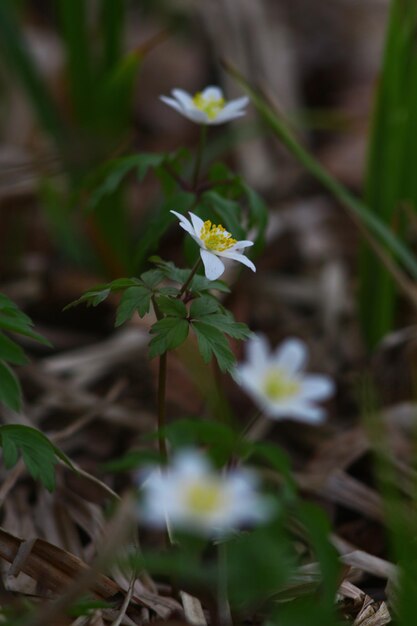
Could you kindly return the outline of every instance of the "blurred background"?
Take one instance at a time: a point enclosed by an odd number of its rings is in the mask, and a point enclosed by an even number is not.
[[[229,98],[241,95],[240,89],[222,69],[221,60],[232,62],[251,82],[261,86],[326,167],[341,181],[361,194],[365,165],[368,126],[381,58],[388,8],[387,0],[335,0],[330,4],[320,0],[210,0],[206,2],[156,0],[36,1],[3,2],[0,8],[1,90],[0,146],[1,280],[4,290],[28,308],[40,324],[71,323],[70,314],[55,320],[63,306],[96,281],[137,272],[147,256],[136,249],[147,220],[158,203],[158,185],[150,176],[139,186],[132,177],[101,202],[97,210],[89,211],[85,198],[94,186],[94,172],[109,159],[127,154],[176,150],[179,146],[196,147],[199,128],[164,105],[158,98],[177,86],[194,93],[208,84],[221,84]],[[338,337],[339,324],[349,318],[356,257],[356,231],[347,218],[264,129],[253,111],[237,124],[218,127],[210,136],[209,155],[232,164],[265,199],[271,212],[267,244],[256,283],[275,300],[266,304],[271,320],[287,316],[286,306],[319,311],[328,341]],[[338,340],[338,350],[351,350],[351,336],[343,347]],[[289,331],[300,332],[295,316]],[[84,313],[75,311],[77,329]],[[262,315],[262,298],[257,313]]]
[[[242,96],[242,90],[224,69],[224,60],[236,66],[249,82],[260,87],[325,168],[359,197],[363,195],[372,113],[380,74],[389,7],[388,0],[17,0],[0,1],[0,289],[33,318],[36,329],[50,340],[52,348],[21,339],[33,361],[18,370],[25,397],[24,411],[16,413],[2,407],[2,422],[34,425],[54,438],[69,456],[117,490],[127,482],[102,468],[103,464],[140,445],[155,425],[156,364],[147,360],[150,319],[135,316],[125,327],[113,330],[118,297],[112,296],[97,308],[62,309],[92,286],[120,277],[137,275],[148,267],[148,257],[154,252],[185,267],[182,232],[166,210],[185,207],[164,203],[160,181],[153,170],[139,175],[128,169],[103,179],[110,161],[129,155],[196,150],[200,129],[159,100],[177,86],[193,94],[210,84],[223,86],[227,99]],[[408,479],[405,459],[412,457],[413,405],[398,403],[415,398],[412,374],[417,345],[411,310],[400,300],[396,319],[401,329],[380,344],[372,360],[368,359],[358,311],[360,237],[351,218],[276,140],[249,105],[247,115],[236,122],[210,129],[206,161],[220,160],[239,173],[265,201],[269,217],[264,246],[256,258],[257,274],[229,269],[224,278],[233,288],[224,302],[238,320],[267,335],[273,345],[290,335],[302,338],[311,349],[310,369],[334,376],[339,393],[329,407],[329,420],[321,429],[279,422],[271,435],[290,455],[301,489],[324,506],[340,538],[377,555],[385,555],[386,535],[369,463],[369,446],[360,425],[359,377],[364,366],[372,372],[382,404],[392,406],[383,416],[394,449]],[[102,490],[59,467],[57,491],[52,495],[25,479],[21,467],[2,487],[2,525],[17,536],[41,536],[83,558],[90,559],[105,518]],[[248,421],[255,409],[228,376],[223,378],[215,368],[205,368],[189,346],[169,357],[168,417],[191,415],[210,418],[220,413]],[[377,187],[387,181],[387,175],[374,178]],[[368,322],[372,328],[376,319],[370,308]],[[232,345],[239,359],[243,347]],[[415,219],[410,221],[415,244]]]

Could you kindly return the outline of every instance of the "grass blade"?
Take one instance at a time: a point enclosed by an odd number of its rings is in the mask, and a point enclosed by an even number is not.
[[[330,175],[306,148],[302,145],[288,125],[260,91],[252,87],[238,71],[229,64],[225,64],[226,69],[243,87],[250,96],[254,105],[265,123],[302,165],[331,193],[349,213],[364,236],[366,236],[374,252],[415,307],[417,303],[417,294],[413,285],[401,268],[398,263],[416,280],[417,276],[417,261],[414,255],[395,233],[361,200]],[[397,263],[387,255],[386,250],[391,252]]]
[[[375,107],[368,161],[365,196],[366,203],[380,220],[400,233],[404,230],[400,213],[401,206],[406,204],[416,208],[417,198],[417,181],[414,170],[417,157],[417,52],[415,36],[417,25],[417,5],[414,0],[392,0],[383,67]],[[384,268],[376,262],[368,247],[364,246],[361,257],[361,282],[360,305],[361,319],[364,332],[370,346],[374,345],[392,328],[395,309],[396,291],[394,282]],[[370,287],[374,298],[369,299]]]
[[[55,140],[62,147],[64,140],[64,129],[61,118],[45,84],[37,69],[28,50],[17,21],[14,3],[10,0],[3,0],[0,4],[0,46],[14,74],[20,81],[29,98],[35,112],[42,126]]]

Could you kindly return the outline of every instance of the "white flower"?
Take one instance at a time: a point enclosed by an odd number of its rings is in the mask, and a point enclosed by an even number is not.
[[[240,525],[264,521],[269,517],[272,511],[270,501],[256,492],[256,476],[247,470],[237,469],[223,473],[214,471],[204,454],[190,450],[185,450],[175,456],[170,467],[166,469],[155,469],[142,484],[143,496],[140,512],[141,518],[146,523],[158,527],[170,526],[213,536],[233,530]]]
[[[236,366],[234,373],[234,378],[268,416],[275,419],[288,418],[313,423],[319,423],[324,419],[326,414],[323,408],[319,407],[316,403],[325,400],[333,394],[335,389],[332,379],[326,375],[305,374],[304,369],[307,358],[307,349],[304,343],[298,339],[292,338],[286,340],[272,353],[264,336],[254,334],[247,342],[247,361]]]
[[[246,240],[238,241],[232,238],[231,234],[221,225],[212,224],[210,220],[203,221],[200,217],[190,212],[191,221],[184,216],[173,210],[170,212],[177,216],[180,221],[180,226],[197,242],[201,249],[200,254],[204,265],[206,277],[210,280],[215,280],[223,274],[225,267],[219,257],[235,260],[249,267],[252,271],[256,272],[256,268],[252,261],[245,256],[241,251],[245,248],[253,245],[253,242]]]
[[[210,125],[218,125],[232,120],[245,115],[244,107],[249,103],[249,98],[243,97],[227,102],[224,98],[222,90],[218,87],[214,86],[208,86],[202,92],[198,92],[193,96],[181,89],[172,89],[173,98],[164,96],[160,96],[161,100],[190,120],[196,123]]]

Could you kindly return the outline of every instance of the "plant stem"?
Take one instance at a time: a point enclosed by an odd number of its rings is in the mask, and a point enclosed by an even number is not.
[[[159,451],[162,461],[165,465],[168,459],[167,447],[165,437],[162,433],[162,429],[165,427],[166,421],[166,390],[167,368],[167,351],[159,357],[158,389],[157,394],[157,406],[158,418],[157,422]],[[158,321],[162,319],[163,316],[153,295],[152,297],[152,304]]]
[[[178,299],[181,298],[188,288],[201,263],[201,258],[199,258],[194,265],[186,281],[182,286],[178,295],[177,296]]]
[[[157,399],[158,407],[158,436],[159,450],[162,461],[166,464],[168,457],[166,441],[164,434],[162,432],[166,423],[166,390],[167,368],[167,351],[159,357],[158,391]]]
[[[199,145],[197,151],[194,169],[192,184],[194,192],[196,192],[198,187],[198,183],[199,179],[202,162],[202,159],[206,143],[207,129],[206,125],[201,125]]]
[[[218,611],[218,621],[221,626],[232,626],[233,622],[228,598],[227,587],[227,582],[228,578],[227,573],[227,545],[224,541],[217,545],[218,561],[217,599]]]

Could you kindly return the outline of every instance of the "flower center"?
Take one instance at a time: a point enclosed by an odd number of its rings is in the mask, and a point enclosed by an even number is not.
[[[225,100],[222,98],[209,97],[205,97],[200,91],[194,95],[193,100],[194,106],[207,115],[208,119],[213,120],[215,119],[225,106]]]
[[[185,496],[185,504],[191,512],[200,515],[204,515],[212,513],[219,509],[224,503],[224,496],[220,488],[220,484],[214,481],[208,481],[204,483],[193,483],[188,486]]]
[[[297,381],[288,377],[284,372],[279,369],[270,369],[264,378],[263,390],[266,396],[270,399],[275,401],[282,400],[295,395],[300,391],[300,383]]]
[[[206,249],[219,252],[224,251],[232,247],[238,241],[232,237],[231,234],[221,225],[212,224],[210,220],[206,220],[200,232],[200,239],[204,242]]]

